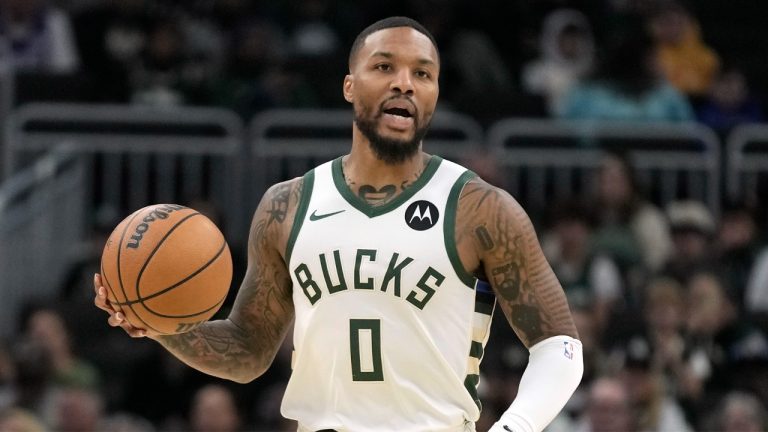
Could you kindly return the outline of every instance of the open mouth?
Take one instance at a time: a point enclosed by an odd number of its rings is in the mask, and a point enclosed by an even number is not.
[[[407,109],[403,108],[388,108],[390,109],[385,109],[383,112],[387,114],[406,118],[410,118],[413,117],[412,115]]]

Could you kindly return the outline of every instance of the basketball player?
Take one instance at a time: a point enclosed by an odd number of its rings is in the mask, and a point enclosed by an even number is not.
[[[580,381],[583,367],[580,344],[562,288],[544,258],[531,223],[523,209],[508,193],[487,184],[465,168],[422,151],[422,142],[437,103],[440,60],[434,39],[418,22],[396,16],[378,22],[363,30],[350,49],[349,73],[343,80],[343,96],[354,108],[351,153],[324,164],[298,178],[270,187],[256,210],[250,231],[248,267],[230,316],[224,320],[208,322],[185,334],[159,335],[132,326],[108,303],[99,275],[95,275],[96,305],[110,313],[109,324],[122,327],[133,337],[150,336],[188,365],[212,375],[245,383],[257,378],[268,369],[293,322],[293,371],[282,404],[282,415],[298,421],[300,431],[472,431],[481,411],[477,394],[480,364],[496,300],[518,336],[531,351],[516,399],[491,430],[495,431],[540,432],[562,408]]]

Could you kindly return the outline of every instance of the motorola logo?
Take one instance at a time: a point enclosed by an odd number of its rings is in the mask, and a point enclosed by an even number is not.
[[[409,227],[415,230],[420,231],[426,230],[434,226],[439,221],[439,212],[436,206],[428,201],[420,200],[414,202],[409,205],[405,212],[405,221]]]

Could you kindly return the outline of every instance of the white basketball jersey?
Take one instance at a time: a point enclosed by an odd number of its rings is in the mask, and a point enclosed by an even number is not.
[[[420,178],[386,205],[372,207],[350,190],[343,177],[341,158],[321,165],[305,175],[303,194],[285,253],[293,283],[295,315],[293,371],[286,390],[281,411],[285,417],[298,420],[301,430],[374,431],[472,431],[481,409],[476,390],[479,377],[479,365],[487,338],[495,299],[488,286],[466,272],[459,259],[454,240],[457,201],[463,187],[475,174],[458,165],[433,155]]]

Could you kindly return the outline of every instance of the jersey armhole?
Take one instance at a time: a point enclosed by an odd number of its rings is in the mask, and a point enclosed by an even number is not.
[[[304,221],[312,194],[314,182],[314,174],[315,170],[313,169],[306,173],[303,177],[303,182],[302,191],[297,208],[286,247],[285,260],[286,265],[289,265],[292,251]]]
[[[450,191],[446,205],[444,229],[444,240],[448,256],[456,274],[465,285],[474,290],[478,279],[466,270],[463,265],[459,256],[455,236],[456,221],[458,206],[458,201],[462,191],[467,182],[477,176],[474,172],[467,170],[455,182]]]

